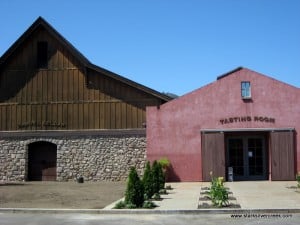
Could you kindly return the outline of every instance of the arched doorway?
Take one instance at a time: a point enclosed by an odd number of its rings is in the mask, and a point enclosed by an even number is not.
[[[57,147],[55,144],[48,142],[42,141],[38,141],[40,142],[35,142],[28,145],[28,180],[31,181],[56,181],[56,171],[57,151]]]

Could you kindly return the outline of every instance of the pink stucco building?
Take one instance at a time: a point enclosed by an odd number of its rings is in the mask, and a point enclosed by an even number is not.
[[[166,103],[158,107],[147,107],[147,158],[151,160],[167,157],[171,161],[172,167],[168,178],[173,181],[210,181],[210,170],[216,176],[224,176],[229,179],[228,173],[233,169],[233,180],[294,180],[296,172],[300,170],[300,138],[298,133],[300,129],[300,92],[298,88],[245,68],[237,68],[235,70],[218,77],[216,81],[183,96]]]

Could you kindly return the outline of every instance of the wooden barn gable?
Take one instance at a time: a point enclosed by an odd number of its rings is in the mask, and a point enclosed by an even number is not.
[[[8,49],[0,59],[0,131],[27,130],[70,130],[93,129],[121,129],[142,128],[145,122],[145,106],[159,105],[170,100],[170,97],[132,81],[112,72],[97,66],[93,64],[87,59],[48,23],[43,18],[39,17],[15,43]]]

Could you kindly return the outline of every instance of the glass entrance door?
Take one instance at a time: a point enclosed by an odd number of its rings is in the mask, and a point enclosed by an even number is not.
[[[266,159],[265,146],[265,141],[264,137],[258,136],[235,136],[227,138],[227,166],[233,168],[233,180],[260,180],[267,179]]]

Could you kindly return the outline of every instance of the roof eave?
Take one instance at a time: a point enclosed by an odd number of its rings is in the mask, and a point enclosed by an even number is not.
[[[98,72],[102,73],[111,78],[117,80],[130,86],[145,92],[154,96],[166,102],[167,102],[173,99],[173,98],[169,96],[154,90],[150,88],[135,82],[120,75],[103,68],[98,66],[91,63],[89,63],[87,67]]]

